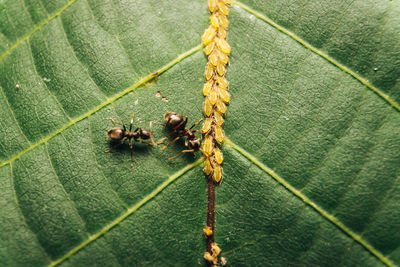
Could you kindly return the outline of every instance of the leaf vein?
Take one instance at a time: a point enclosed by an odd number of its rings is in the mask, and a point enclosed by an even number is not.
[[[39,84],[44,84],[44,86],[49,94],[55,101],[57,105],[68,119],[70,122],[71,120],[71,118],[58,99],[48,87],[46,83],[46,82],[43,81],[43,77],[38,73],[36,66],[36,62],[35,62],[31,46],[30,41],[28,38],[27,43],[29,54],[30,56],[32,61],[33,69],[37,76],[41,78],[39,79],[44,82],[39,82]]]
[[[29,140],[26,136],[22,128],[13,111],[10,105],[7,97],[5,93],[4,92],[3,88],[0,85],[0,90],[3,96],[8,108],[9,108],[10,112],[16,123],[16,124],[21,131],[22,135],[30,146],[31,146],[31,144]]]
[[[94,12],[92,7],[92,3],[86,0],[86,2],[89,8],[93,21],[96,21],[97,25],[106,33],[111,36],[113,36],[116,40],[119,46],[123,51],[125,55],[124,55],[127,59],[131,68],[132,71],[137,79],[139,80],[140,78],[139,74],[135,71],[134,66],[130,58],[126,49],[122,44],[119,39],[118,36],[114,36],[105,29],[101,24],[96,16],[94,16]],[[109,5],[113,5],[112,1]]]
[[[373,85],[366,79],[362,77],[352,70],[344,65],[340,63],[332,57],[318,49],[313,46],[287,29],[281,26],[261,13],[240,2],[236,0],[232,0],[232,3],[236,5],[242,9],[267,23],[281,32],[287,35],[302,45],[309,50],[313,52],[326,60],[343,71],[343,72],[347,73],[369,89],[371,90],[384,100],[391,106],[393,106],[400,113],[400,105],[392,99],[388,95],[378,88]]]
[[[76,204],[74,200],[72,199],[71,199],[70,195],[66,190],[63,183],[62,183],[60,178],[55,169],[48,149],[48,144],[47,142],[43,145],[45,145],[46,154],[48,158],[52,171],[54,174],[57,180],[61,186],[61,188],[65,195],[68,200],[72,203],[72,207],[76,208],[75,209],[75,212],[79,215],[79,219],[81,220],[82,225],[84,225],[86,229],[86,223],[85,221],[80,214]],[[88,234],[87,230],[86,233]]]
[[[361,173],[365,170],[367,162],[368,162],[370,156],[373,151],[373,149],[378,143],[379,142],[375,142],[372,146],[367,149],[369,150],[365,153],[365,159],[360,169],[352,180],[350,184],[346,186],[346,191],[342,196],[342,197],[338,199],[338,203],[342,202],[340,200],[345,196],[349,189],[352,185],[359,177]],[[388,112],[388,115],[382,121],[381,125],[375,130],[375,134],[384,126],[390,116],[390,112]],[[338,207],[336,207],[336,209],[332,211],[332,214],[335,215]],[[377,140],[379,139],[375,138],[373,139]]]
[[[31,232],[35,238],[40,250],[41,250],[49,262],[51,262],[51,259],[49,255],[45,249],[40,242],[37,233],[33,231],[31,227],[28,224],[26,220],[26,218],[20,207],[17,194],[15,188],[14,177],[13,173],[12,162],[10,162],[10,170],[11,186],[13,193],[16,206],[21,217],[24,225],[25,225],[29,232]]]
[[[165,65],[155,72],[149,74],[138,81],[130,87],[124,90],[120,93],[115,95],[86,113],[81,116],[74,119],[69,122],[59,129],[29,147],[10,159],[7,160],[0,163],[0,167],[8,164],[14,161],[33,149],[46,142],[78,122],[84,119],[105,107],[114,102],[123,96],[134,90],[149,81],[160,75],[184,59],[194,54],[202,49],[203,45],[199,45],[183,53],[176,58]]]
[[[102,95],[105,99],[108,99],[107,95],[104,92],[100,86],[95,82],[90,74],[88,69],[86,65],[83,64],[76,54],[75,50],[70,41],[67,35],[63,21],[59,17],[59,22],[62,28],[62,31],[66,41],[70,47],[73,55],[74,55],[74,57],[79,64],[84,70],[86,73],[88,77],[97,88]]]
[[[330,222],[341,230],[350,237],[357,242],[373,255],[381,261],[388,266],[395,267],[394,263],[371,245],[359,235],[354,232],[346,226],[335,217],[331,214],[326,211],[315,203],[305,195],[301,192],[295,188],[283,178],[281,177],[270,168],[262,163],[255,157],[242,148],[235,144],[230,139],[226,137],[224,143],[231,147],[237,151],[269,175],[290,192],[312,208],[317,212],[324,218]]]
[[[115,191],[110,182],[109,178],[107,178],[100,166],[99,162],[98,162],[96,154],[94,150],[93,134],[92,133],[90,121],[90,115],[88,118],[88,124],[89,136],[91,147],[91,148],[96,165],[99,170],[112,191],[116,196],[122,205],[123,207],[127,208],[127,204],[123,201],[118,193],[118,192]]]
[[[73,4],[76,0],[69,0],[66,5],[61,8],[51,16],[47,18],[47,19],[43,21],[38,25],[34,27],[31,31],[13,44],[12,44],[10,48],[2,54],[0,56],[0,61],[2,60],[16,48],[22,43],[26,40],[37,31],[39,30],[49,22],[53,19],[59,16],[62,12]]]
[[[187,172],[202,163],[204,159],[202,157],[196,161],[186,166],[177,172],[170,176],[161,184],[150,193],[141,200],[131,207],[123,214],[101,229],[100,231],[89,236],[89,238],[85,241],[71,250],[66,254],[62,257],[55,261],[51,262],[49,266],[55,266],[63,262],[94,241],[98,238],[106,234],[111,229],[119,224],[129,216],[136,212],[140,208],[150,201],[169,185],[180,177]]]

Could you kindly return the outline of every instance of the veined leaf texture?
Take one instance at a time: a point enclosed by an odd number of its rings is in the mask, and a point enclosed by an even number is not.
[[[204,230],[206,211],[206,183],[201,156],[186,155],[173,161],[167,159],[183,150],[183,143],[178,143],[162,151],[135,144],[133,168],[129,164],[129,148],[124,146],[112,153],[105,153],[111,146],[105,132],[113,126],[109,118],[128,123],[132,112],[136,112],[134,127],[147,127],[150,120],[161,122],[166,110],[188,115],[190,125],[203,117],[204,72],[208,59],[204,54],[200,39],[210,22],[207,1],[190,1],[32,0],[2,0],[0,7],[0,266],[149,266],[170,265],[189,266],[204,265]],[[231,49],[225,77],[229,84],[229,96],[219,93],[229,104],[223,124],[225,140],[219,148],[223,154],[223,180],[216,188],[215,240],[222,250],[221,255],[232,266],[400,266],[400,170],[400,1],[368,0],[344,1],[244,0],[231,3],[227,40]],[[161,126],[154,126],[154,138],[165,137],[169,132]],[[159,91],[166,101],[155,96]]]

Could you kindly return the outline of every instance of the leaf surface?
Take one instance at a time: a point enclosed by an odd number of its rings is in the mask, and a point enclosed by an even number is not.
[[[134,127],[148,127],[149,121],[160,121],[167,110],[189,115],[189,125],[202,118],[202,88],[205,59],[200,46],[200,36],[208,24],[206,1],[112,1],[108,0],[44,1],[9,1],[0,2],[0,94],[0,266],[39,266],[60,264],[66,266],[203,265],[204,242],[202,234],[206,216],[206,184],[200,160],[187,155],[173,161],[166,160],[184,148],[182,142],[162,150],[139,144],[134,145],[134,166],[130,169],[128,145],[105,153],[112,145],[104,133],[113,126],[109,118],[128,124],[132,111],[136,112]],[[229,264],[252,266],[375,266],[400,264],[400,198],[400,118],[399,114],[400,28],[400,4],[396,1],[252,1],[234,2],[231,9],[228,41],[233,48],[227,78],[230,83],[231,102],[224,127],[227,139],[224,145],[224,179],[216,192],[216,240]],[[156,124],[153,129],[157,140],[169,132]],[[158,91],[169,101],[163,101],[155,96]]]

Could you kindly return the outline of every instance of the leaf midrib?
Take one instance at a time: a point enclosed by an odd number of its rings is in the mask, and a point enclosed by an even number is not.
[[[261,13],[242,3],[236,0],[232,0],[231,2],[243,10],[253,15],[257,18],[267,23],[281,32],[295,40],[309,50],[315,53],[354,78],[366,87],[375,93],[391,106],[400,112],[400,105],[393,100],[379,89],[371,84],[364,78],[326,54],[285,28],[276,23]],[[10,159],[0,163],[0,167],[7,165],[41,144],[48,141],[55,136],[76,123],[88,117],[104,107],[112,103],[121,97],[156,77],[170,68],[185,58],[202,49],[202,45],[199,45],[183,53],[160,69],[140,79],[133,85],[111,98],[109,98],[103,103],[79,117],[71,121],[61,128],[22,151]],[[19,45],[26,40],[33,34],[59,15],[77,0],[70,0],[68,3],[51,16],[49,17],[38,25],[30,32],[15,43],[4,53],[0,57],[0,61]]]
[[[270,168],[261,162],[255,157],[245,150],[233,142],[227,137],[225,137],[224,144],[234,149],[274,179],[287,190],[313,209],[325,219],[331,223],[363,247],[387,266],[393,267],[397,266],[393,262],[370,244],[359,235],[355,233],[349,228],[332,215],[295,188],[283,178],[281,177]],[[187,165],[183,168],[169,177],[149,194],[123,214],[115,219],[96,233],[91,235],[88,239],[72,249],[59,259],[50,263],[49,267],[55,266],[63,262],[94,241],[122,222],[122,221],[135,212],[146,203],[157,195],[170,184],[187,172],[200,164],[204,161],[203,156],[195,162]]]
[[[331,222],[354,240],[360,244],[372,254],[388,266],[396,266],[392,262],[358,235],[353,232],[343,224],[300,192],[279,176],[271,169],[259,161],[249,153],[226,138],[225,143],[243,155],[272,177],[289,191],[311,207],[327,220]],[[232,0],[232,3],[267,23],[281,32],[295,40],[309,50],[315,53],[354,78],[369,89],[375,93],[398,111],[400,111],[400,106],[386,94],[359,75],[350,69],[294,34],[257,11],[236,0]],[[130,92],[156,77],[187,57],[201,50],[203,45],[199,45],[180,55],[175,59],[157,71],[146,76],[141,79],[133,85],[91,110],[85,114],[73,120],[58,130],[52,133],[43,139],[29,147],[10,159],[0,163],[0,167],[4,166],[12,162],[31,150],[48,141],[55,136],[80,121],[86,118]],[[105,233],[123,220],[160,192],[173,181],[183,174],[201,163],[203,159],[199,159],[172,176],[152,192],[133,207],[126,212],[123,216],[119,217],[96,234],[92,235],[88,240],[72,250],[63,257],[58,260],[51,263],[50,266],[57,265],[74,254],[79,250]],[[53,19],[59,16],[66,9],[73,4],[77,0],[70,0],[66,5],[35,27],[31,31],[16,42],[4,53],[0,57],[0,61],[2,60],[16,48]]]

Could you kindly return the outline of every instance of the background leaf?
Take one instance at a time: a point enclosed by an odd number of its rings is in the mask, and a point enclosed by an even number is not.
[[[163,151],[135,144],[133,169],[129,165],[129,149],[125,147],[112,153],[103,153],[112,145],[104,134],[112,125],[108,117],[127,123],[132,113],[136,111],[135,126],[148,127],[149,120],[161,121],[166,109],[188,115],[191,124],[201,118],[203,73],[206,60],[199,45],[201,35],[208,24],[206,1],[119,1],[103,0],[39,1],[0,1],[0,185],[0,264],[4,266],[36,266],[60,264],[66,266],[203,265],[204,242],[202,235],[206,214],[205,180],[199,160],[188,155],[173,161],[166,160],[183,149],[182,143]],[[217,190],[216,239],[230,265],[265,266],[309,265],[356,266],[398,265],[400,261],[400,193],[400,104],[400,5],[398,1],[248,1],[233,3],[230,16],[229,41],[233,51],[227,77],[232,97],[225,124],[227,139],[224,146],[224,180]],[[155,125],[155,138],[166,136],[167,131]],[[158,90],[167,98],[168,103],[154,96]]]

